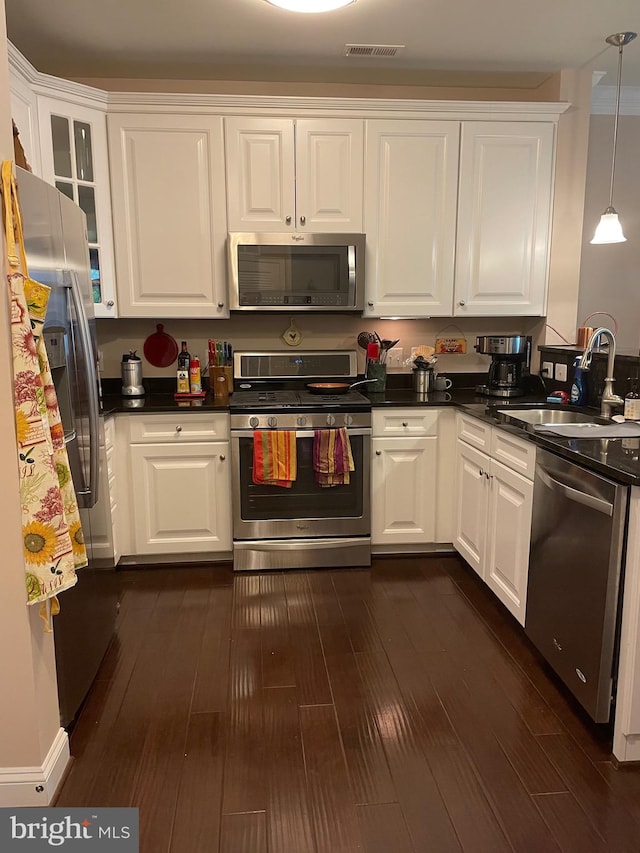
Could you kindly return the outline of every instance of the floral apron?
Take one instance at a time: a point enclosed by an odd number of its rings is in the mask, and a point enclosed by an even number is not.
[[[51,289],[28,277],[17,191],[11,160],[2,163],[2,195],[6,241],[14,383],[14,400],[18,451],[24,561],[26,574],[26,596],[29,604],[53,599],[51,614],[60,609],[54,596],[77,583],[76,569],[87,565],[87,557],[55,390],[41,332]],[[41,613],[48,626],[48,609]]]

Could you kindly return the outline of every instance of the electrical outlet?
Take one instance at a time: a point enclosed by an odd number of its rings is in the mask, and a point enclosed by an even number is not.
[[[386,360],[387,368],[398,368],[402,367],[404,359],[404,348],[396,346],[388,350]]]
[[[568,373],[567,370],[567,365],[563,363],[555,363],[555,378],[557,381],[566,382]]]
[[[554,363],[549,361],[543,361],[541,371],[542,375],[549,379],[554,378]]]

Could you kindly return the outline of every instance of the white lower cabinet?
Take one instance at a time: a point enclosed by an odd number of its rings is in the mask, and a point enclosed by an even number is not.
[[[407,409],[392,409],[373,412],[373,423],[371,493],[372,517],[372,545],[422,545],[451,541],[451,478],[449,469],[453,466],[453,455],[449,450],[453,433],[453,413],[435,408],[416,408]]]
[[[486,548],[488,505],[488,492],[486,484],[485,473],[491,464],[488,456],[458,439],[457,490],[457,503],[456,524],[454,544],[457,550],[480,576],[484,578],[484,556]]]
[[[229,470],[228,457],[228,442],[210,444],[182,444],[178,447],[163,445],[134,445],[131,449],[131,468],[135,491],[134,516],[134,543],[137,554],[155,554],[226,550],[230,550],[230,490],[227,483]]]
[[[117,564],[120,557],[118,534],[118,485],[116,479],[116,468],[114,458],[114,429],[113,418],[105,418],[104,428],[99,430],[99,464],[98,487],[95,504],[91,509],[79,509],[86,542],[91,542],[89,555],[91,566],[98,568]]]
[[[437,453],[437,436],[421,438],[377,438],[373,440],[374,455],[372,473],[372,540],[373,544],[423,543],[435,541],[435,476]],[[434,487],[429,488],[430,481]]]
[[[486,583],[520,623],[524,624],[525,616],[533,494],[533,467],[536,453],[533,446],[476,420],[479,430],[486,432],[492,456],[479,450],[459,438],[457,444],[457,496],[454,544],[457,550]],[[458,434],[468,432],[470,419],[459,415]],[[499,453],[510,460],[510,467],[493,457]],[[514,467],[524,469],[525,475],[517,472]]]
[[[173,415],[129,416],[128,430],[129,444],[127,450],[131,475],[128,496],[130,522],[128,556],[191,554],[231,551],[231,500],[228,414],[198,414],[180,418]],[[158,436],[157,442],[149,439],[154,435]]]

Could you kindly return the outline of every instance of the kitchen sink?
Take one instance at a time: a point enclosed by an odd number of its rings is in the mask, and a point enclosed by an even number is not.
[[[563,424],[582,425],[605,425],[611,423],[607,420],[602,418],[598,414],[558,408],[536,408],[518,409],[513,407],[499,409],[496,413],[499,420],[532,431],[535,426],[544,425],[559,425]]]

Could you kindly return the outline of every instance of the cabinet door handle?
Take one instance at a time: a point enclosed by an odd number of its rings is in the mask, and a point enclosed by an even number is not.
[[[376,450],[375,452],[377,456],[381,456],[381,452],[382,453],[380,450]]]
[[[219,302],[218,301],[217,306],[219,309],[223,309],[224,307],[224,302]]]
[[[286,224],[289,225],[291,224],[292,218],[289,214],[285,219]]]
[[[224,462],[226,460],[226,456],[222,454],[221,454],[219,458],[220,458],[220,461]]]
[[[110,308],[114,307],[114,300],[108,300],[106,304],[107,307]]]
[[[370,301],[367,302],[369,303],[367,303],[369,307],[373,308],[374,306],[374,302]]]
[[[480,477],[484,477],[485,475],[485,473],[483,469],[479,469],[479,475]]]
[[[464,307],[466,303],[465,302],[464,300],[460,300],[458,304],[460,307]]]
[[[402,422],[402,426],[406,428],[407,426],[408,428],[408,422],[404,421]]]
[[[306,223],[306,218],[303,214],[301,217],[300,215],[300,223],[301,225],[305,225]]]
[[[182,431],[182,427],[181,425],[177,425],[176,428],[176,432],[179,433]]]

